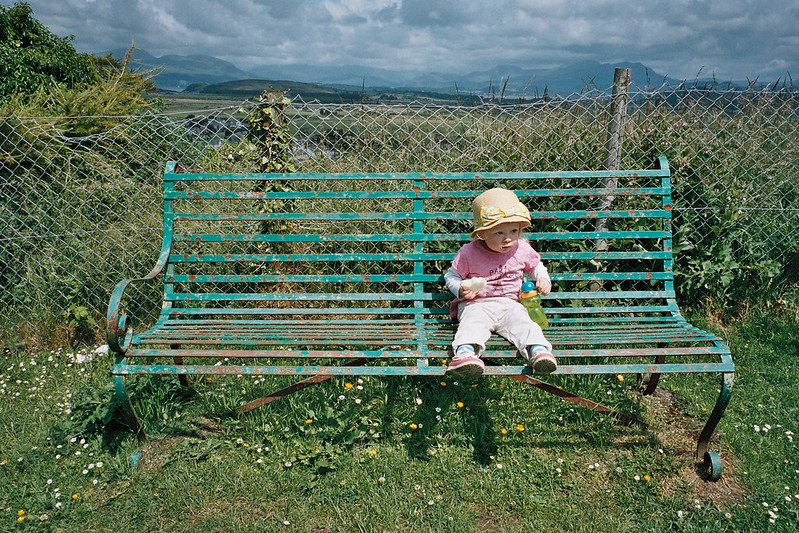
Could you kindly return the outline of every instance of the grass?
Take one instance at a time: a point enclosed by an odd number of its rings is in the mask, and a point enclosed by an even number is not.
[[[0,531],[82,531],[236,531],[531,531],[549,529],[572,531],[794,531],[799,515],[799,456],[794,440],[799,418],[799,331],[795,318],[755,313],[727,324],[698,324],[720,332],[731,345],[738,368],[732,402],[710,447],[723,455],[724,475],[716,484],[697,479],[693,467],[694,439],[717,395],[717,378],[663,376],[658,394],[642,399],[626,379],[573,379],[563,381],[564,387],[643,417],[652,424],[652,431],[616,425],[606,417],[574,406],[510,379],[462,382],[405,378],[333,379],[239,417],[226,414],[237,404],[280,387],[286,378],[201,378],[185,391],[170,378],[143,379],[134,383],[135,400],[151,439],[139,444],[109,413],[109,357],[60,351],[37,354],[7,351],[0,368]],[[131,454],[138,454],[138,467],[131,466]]]

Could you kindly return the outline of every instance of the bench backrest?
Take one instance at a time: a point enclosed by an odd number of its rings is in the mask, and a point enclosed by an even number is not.
[[[525,234],[547,263],[555,287],[546,304],[551,317],[622,316],[631,313],[655,314],[676,312],[672,277],[671,192],[667,160],[660,158],[656,170],[567,172],[347,174],[219,174],[176,172],[175,163],[168,163],[164,177],[164,242],[170,253],[164,288],[165,307],[182,314],[229,314],[286,317],[294,315],[352,319],[381,317],[390,320],[420,320],[435,314],[445,319],[450,296],[441,278],[458,248],[468,240],[472,229],[471,200],[489,187],[501,186],[515,191],[531,212],[534,221]]]

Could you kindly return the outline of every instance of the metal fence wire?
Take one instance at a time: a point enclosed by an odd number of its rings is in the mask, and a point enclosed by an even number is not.
[[[4,340],[36,337],[45,341],[79,322],[101,325],[111,289],[119,279],[144,275],[154,264],[160,247],[162,227],[162,178],[165,162],[173,159],[187,171],[238,172],[258,170],[247,135],[247,115],[255,100],[238,105],[184,114],[153,114],[129,117],[0,117],[0,337]],[[747,90],[689,87],[629,91],[620,169],[652,168],[658,155],[669,158],[674,183],[675,247],[694,263],[682,263],[682,268],[717,268],[719,283],[735,269],[778,270],[799,250],[799,193],[796,186],[799,162],[799,94],[791,88]],[[597,91],[555,98],[464,106],[363,104],[324,104],[294,99],[282,112],[290,135],[289,150],[292,163],[301,172],[356,172],[602,170],[610,111],[610,91]]]

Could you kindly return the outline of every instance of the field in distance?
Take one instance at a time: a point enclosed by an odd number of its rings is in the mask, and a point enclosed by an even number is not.
[[[459,101],[457,95],[400,89],[385,89],[363,88],[352,86],[332,86],[280,80],[259,80],[252,79],[225,82],[213,84],[191,84],[183,92],[161,91],[157,94],[169,102],[169,113],[191,113],[206,109],[237,105],[248,99],[255,98],[265,91],[284,91],[287,97],[294,99],[298,97],[306,103],[315,102],[326,104],[404,104],[413,102],[442,105],[457,105]]]

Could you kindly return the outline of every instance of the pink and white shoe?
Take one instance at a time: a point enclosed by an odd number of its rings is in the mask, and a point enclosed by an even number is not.
[[[451,361],[446,370],[446,375],[452,376],[458,378],[475,378],[480,377],[483,373],[485,366],[484,362],[479,358],[475,356],[466,356]]]
[[[533,353],[530,363],[535,374],[548,374],[557,370],[557,363],[555,357],[548,350],[538,350]]]

